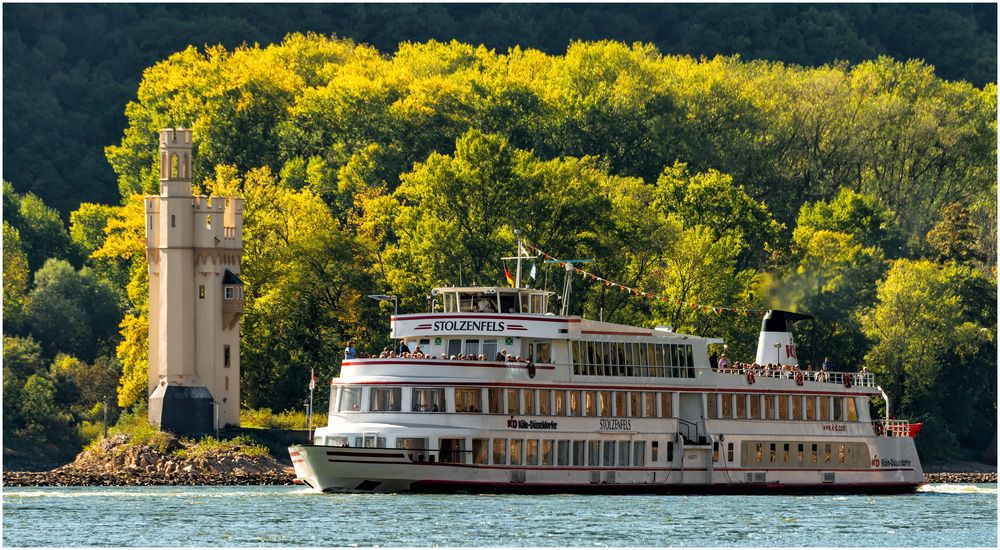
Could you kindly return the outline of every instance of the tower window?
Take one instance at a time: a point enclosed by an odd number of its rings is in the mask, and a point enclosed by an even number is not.
[[[204,300],[205,296],[205,285],[199,285],[199,298]]]
[[[171,218],[170,216],[171,222],[171,226],[172,228],[176,226],[176,219],[175,215],[171,214]]]
[[[231,365],[230,358],[231,355],[230,352],[230,345],[224,345],[224,367],[228,369]],[[228,390],[228,385],[227,388]]]
[[[229,378],[227,375],[225,378],[224,376],[225,391],[229,392]]]
[[[233,300],[234,298],[234,289],[232,286],[229,286],[225,287],[225,299],[228,300]]]
[[[211,215],[207,215],[206,218],[206,229],[211,231],[212,227],[212,222]]]

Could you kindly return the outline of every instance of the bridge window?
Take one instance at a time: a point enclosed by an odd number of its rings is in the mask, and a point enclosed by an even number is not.
[[[481,412],[481,388],[455,388],[455,394],[456,412],[476,413]]]
[[[444,388],[413,388],[412,395],[412,411],[419,412],[445,412],[445,395]]]
[[[369,411],[401,411],[401,388],[377,388],[373,387],[370,391],[370,404]]]
[[[354,386],[341,386],[340,389],[339,404],[338,411],[343,412],[351,412],[360,410],[361,396],[362,388]]]
[[[502,292],[499,296],[501,312],[506,313],[516,313],[520,312],[518,293],[514,292]]]

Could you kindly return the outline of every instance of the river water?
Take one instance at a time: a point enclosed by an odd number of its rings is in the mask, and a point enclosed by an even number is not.
[[[315,494],[296,487],[265,487],[3,488],[3,546],[408,546],[537,546],[694,546],[705,547],[780,546],[845,547],[874,546],[997,547],[997,485],[938,485],[929,485],[916,494],[897,496],[544,496]]]

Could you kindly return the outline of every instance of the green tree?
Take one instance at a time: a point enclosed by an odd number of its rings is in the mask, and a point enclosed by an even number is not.
[[[861,316],[862,330],[874,343],[864,358],[869,367],[887,382],[886,390],[892,400],[890,414],[926,421],[930,430],[927,439],[917,441],[926,457],[939,457],[954,453],[959,439],[985,446],[981,432],[995,433],[996,384],[995,379],[996,343],[995,300],[983,299],[979,291],[970,295],[962,290],[983,277],[982,273],[966,266],[938,265],[926,260],[896,260],[885,279],[878,284],[876,304]],[[989,325],[971,320],[970,309],[985,307],[993,310],[985,320]],[[984,284],[996,294],[996,281],[986,280]],[[970,414],[964,418],[951,413],[954,408]]]
[[[35,284],[31,294],[26,320],[31,334],[38,339],[47,355],[52,356],[61,351],[92,361],[103,349],[108,349],[114,337],[114,325],[120,314],[115,294],[105,283],[97,279],[89,268],[84,268],[77,273],[67,261],[50,259],[35,275]]]
[[[857,244],[867,247],[876,247],[887,253],[891,257],[896,257],[903,243],[901,232],[896,224],[896,217],[894,212],[882,205],[878,198],[872,195],[855,192],[845,187],[830,201],[819,201],[802,204],[797,221],[797,227],[807,227],[817,230],[824,230],[840,232],[851,236]]]
[[[972,221],[969,210],[958,203],[954,203],[944,208],[942,212],[942,220],[929,231],[926,239],[934,260],[939,262],[954,261],[961,263],[981,262],[985,259],[977,247],[977,237],[979,232]]]
[[[26,257],[22,247],[19,232],[4,219],[3,224],[3,308],[4,328],[5,332],[17,333],[23,322],[24,313],[28,303],[28,291],[30,274]]]
[[[14,192],[11,184],[5,181],[3,185],[3,196],[5,219],[18,230],[29,268],[32,272],[37,271],[48,258],[57,258],[77,262],[77,252],[70,240],[64,225],[57,212],[43,203],[38,197],[31,193],[20,195]]]

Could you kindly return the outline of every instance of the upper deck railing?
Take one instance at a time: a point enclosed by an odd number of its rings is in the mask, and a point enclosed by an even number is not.
[[[787,379],[799,381],[803,384],[808,383],[825,383],[838,384],[848,387],[852,386],[869,387],[873,388],[877,387],[874,375],[869,372],[859,372],[853,373],[829,371],[805,371],[785,368],[779,369],[762,367],[754,368],[741,367],[743,368],[721,368],[716,371],[722,374],[730,374],[748,376],[748,372],[753,372],[754,378],[770,378]]]

